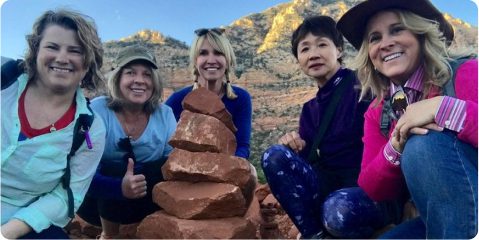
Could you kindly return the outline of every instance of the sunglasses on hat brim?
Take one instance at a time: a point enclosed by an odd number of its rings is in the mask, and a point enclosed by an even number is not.
[[[391,105],[392,109],[396,112],[404,112],[409,104],[409,102],[408,98],[406,94],[403,90],[399,90],[393,94],[391,98]]]
[[[225,31],[225,29],[221,28],[202,28],[194,31],[194,33],[198,36],[202,36],[208,33],[209,32],[213,32],[219,35],[222,35]]]

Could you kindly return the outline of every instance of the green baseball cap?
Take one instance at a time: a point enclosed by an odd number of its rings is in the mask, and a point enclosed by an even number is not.
[[[146,48],[142,46],[138,45],[132,45],[122,49],[118,54],[116,59],[116,63],[117,67],[121,68],[128,64],[129,63],[135,60],[144,60],[150,63],[154,69],[158,69],[158,68],[155,56]]]

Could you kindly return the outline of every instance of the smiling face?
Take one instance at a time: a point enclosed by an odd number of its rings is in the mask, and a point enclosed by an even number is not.
[[[214,49],[206,38],[201,45],[198,55],[196,59],[196,69],[199,74],[199,80],[212,81],[222,81],[225,77],[226,69],[228,65],[224,54]]]
[[[333,41],[329,38],[320,36],[316,36],[309,32],[299,43],[297,48],[298,56],[298,62],[303,72],[307,75],[317,80],[320,87],[323,86],[327,81],[333,77],[335,73],[339,70],[340,66],[338,59],[341,53],[340,49],[336,47]]]
[[[122,68],[119,81],[120,91],[123,97],[127,104],[134,105],[141,107],[151,98],[153,90],[153,73],[151,67],[145,64],[141,63],[131,63]]]
[[[81,81],[85,76],[88,70],[84,66],[84,51],[79,42],[75,32],[73,31],[57,25],[50,25],[43,31],[43,37],[40,42],[36,63],[38,75],[38,79],[36,79],[36,85],[47,88],[54,92],[64,93],[69,92],[76,91]]]
[[[367,27],[367,36],[369,57],[377,70],[388,78],[397,85],[403,85],[407,80],[415,71],[418,67],[420,63],[420,44],[416,36],[401,23],[397,14],[389,11],[385,11],[375,14],[369,21]]]

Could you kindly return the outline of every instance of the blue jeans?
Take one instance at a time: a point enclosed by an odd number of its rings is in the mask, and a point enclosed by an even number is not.
[[[273,194],[301,233],[305,239],[319,232],[326,230],[335,237],[344,238],[366,238],[371,236],[375,229],[385,226],[392,221],[388,207],[376,203],[369,199],[356,183],[358,171],[344,170],[323,170],[313,167],[290,149],[282,145],[272,145],[263,155],[261,164],[271,190]]]
[[[443,239],[448,238],[469,239],[475,236],[477,232],[478,190],[477,160],[478,161],[477,149],[459,140],[454,132],[447,130],[443,132],[430,131],[427,135],[414,135],[409,138],[402,155],[401,166],[410,194],[420,214],[420,218],[404,223],[385,234],[382,238],[424,238]]]

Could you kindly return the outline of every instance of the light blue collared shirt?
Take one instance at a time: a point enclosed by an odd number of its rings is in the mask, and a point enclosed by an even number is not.
[[[64,173],[68,154],[71,148],[75,123],[80,114],[92,114],[87,108],[87,103],[80,88],[76,93],[76,106],[75,119],[67,127],[51,133],[45,134],[21,141],[18,140],[21,128],[18,113],[18,101],[21,94],[25,89],[27,84],[27,75],[23,74],[8,88],[1,92],[2,121],[1,138],[1,218],[2,225],[14,218],[24,221],[38,233],[52,225],[63,227],[69,222],[68,211],[68,195],[61,183],[61,179]],[[92,149],[88,149],[85,141],[72,158],[70,163],[71,175],[70,187],[73,193],[74,201],[74,211],[78,209],[87,191],[104,149],[105,129],[101,119],[96,115],[89,132],[93,147]]]

